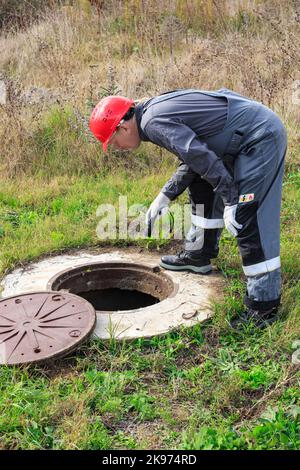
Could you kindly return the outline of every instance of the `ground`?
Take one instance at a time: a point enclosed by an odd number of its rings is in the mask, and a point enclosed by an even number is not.
[[[222,236],[219,256],[213,264],[225,277],[223,300],[215,303],[213,318],[204,324],[175,331],[163,336],[126,342],[92,340],[68,357],[44,367],[0,367],[0,449],[298,449],[300,444],[299,364],[296,340],[300,340],[300,232],[299,51],[299,4],[293,0],[239,1],[149,1],[127,0],[123,2],[107,1],[96,10],[88,0],[79,0],[62,7],[60,2],[50,1],[52,9],[30,19],[14,0],[9,0],[0,16],[1,79],[7,88],[7,101],[0,109],[0,279],[15,268],[44,256],[80,249],[106,248],[96,235],[97,206],[108,202],[118,207],[118,195],[128,195],[128,204],[149,205],[176,168],[176,158],[150,144],[144,144],[136,154],[102,154],[100,145],[85,131],[90,110],[101,96],[118,93],[139,99],[172,89],[190,87],[212,90],[227,87],[266,104],[280,116],[287,128],[289,143],[285,171],[281,217],[282,301],[279,320],[263,332],[250,326],[234,332],[229,325],[230,318],[242,312],[245,284],[236,242],[225,230]],[[150,239],[138,242],[120,240],[111,243],[113,248],[134,245],[157,253],[176,252],[181,243]],[[185,203],[188,197],[183,193],[178,202]]]
[[[96,449],[119,448],[243,449],[247,448],[266,449],[293,449],[299,447],[299,366],[292,363],[293,341],[299,337],[299,326],[296,320],[299,313],[297,274],[299,267],[298,261],[290,251],[290,242],[296,222],[290,209],[295,205],[295,177],[290,183],[287,177],[284,192],[283,218],[289,216],[289,224],[283,224],[283,302],[280,321],[263,331],[250,327],[237,332],[229,328],[228,320],[243,308],[242,298],[245,286],[235,240],[224,232],[219,257],[214,264],[225,276],[226,282],[224,301],[216,303],[214,317],[205,324],[172,332],[164,336],[119,343],[113,340],[107,342],[91,341],[71,356],[42,367],[1,367],[1,448],[36,448]],[[61,209],[52,213],[46,207],[53,207],[61,197],[57,190],[51,195],[52,185],[42,187],[48,198],[37,198],[37,190],[28,184],[17,186],[7,183],[1,195],[1,210],[6,216],[4,230],[10,234],[3,243],[2,261],[6,266],[3,273],[13,266],[23,265],[43,251],[57,253],[60,240],[50,238],[53,228],[57,234],[63,219],[65,251],[78,244],[78,237],[86,237],[86,246],[93,244],[95,252],[100,241],[93,241],[93,209],[96,205],[98,195],[97,184],[93,187],[94,201],[87,184],[81,183],[80,201],[90,200],[89,211],[78,214],[77,208],[70,214],[66,208],[77,189],[66,182],[59,188],[64,197]],[[171,241],[168,245],[153,240],[147,248],[142,241],[139,250],[153,250],[162,254],[177,252],[180,242]],[[24,244],[24,234],[31,243]],[[51,239],[53,249],[49,250],[48,244]],[[29,212],[35,216],[30,219],[26,216]],[[66,225],[66,214],[70,221]]]

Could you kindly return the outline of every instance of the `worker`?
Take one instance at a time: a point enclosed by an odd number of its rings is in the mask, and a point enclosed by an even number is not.
[[[251,321],[261,329],[277,320],[281,291],[280,246],[280,214],[282,182],[287,144],[286,130],[280,119],[272,110],[260,103],[223,87],[215,92],[196,89],[184,89],[172,91],[147,99],[139,103],[121,96],[111,96],[103,98],[94,109],[90,121],[90,129],[101,142],[105,152],[109,143],[114,149],[129,150],[137,149],[142,141],[149,141],[175,154],[181,160],[177,170],[164,186],[151,205],[146,215],[146,222],[151,227],[167,206],[188,188],[192,212],[190,229],[186,236],[183,249],[176,255],[163,256],[160,263],[163,268],[171,270],[186,270],[205,275],[211,271],[211,259],[217,257],[221,232],[224,226],[236,238],[242,260],[243,270],[247,280],[247,289],[244,301],[246,310],[231,322],[233,327],[238,327]]]

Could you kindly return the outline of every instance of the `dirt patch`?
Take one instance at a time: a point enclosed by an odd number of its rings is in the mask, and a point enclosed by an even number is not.
[[[121,430],[126,434],[133,438],[136,442],[139,449],[156,450],[164,448],[164,441],[168,436],[168,430],[162,420],[158,420],[154,421],[149,421],[137,423],[134,422],[129,424]]]

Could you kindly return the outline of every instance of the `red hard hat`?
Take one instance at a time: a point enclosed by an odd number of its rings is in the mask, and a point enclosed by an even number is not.
[[[97,139],[101,141],[103,145],[103,150],[106,151],[108,142],[121,120],[134,103],[134,101],[122,96],[107,96],[98,103],[92,112],[89,125],[90,129]]]

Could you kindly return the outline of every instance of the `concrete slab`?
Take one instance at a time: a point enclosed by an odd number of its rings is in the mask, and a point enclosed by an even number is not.
[[[153,336],[165,333],[181,325],[190,326],[205,320],[213,314],[213,301],[222,296],[224,282],[222,276],[214,272],[208,275],[201,275],[188,272],[179,272],[164,270],[178,287],[176,294],[172,297],[167,298],[160,302],[143,308],[109,313],[97,313],[97,322],[94,334],[97,338],[106,339],[113,337],[119,340]],[[0,284],[1,298],[28,292],[34,292],[47,290],[47,284],[53,276],[66,269],[89,263],[114,261],[136,263],[152,267],[159,266],[160,254],[130,248],[114,250],[106,249],[99,253],[90,252],[86,250],[70,254],[48,257],[30,264],[23,268],[18,268],[4,277]]]

